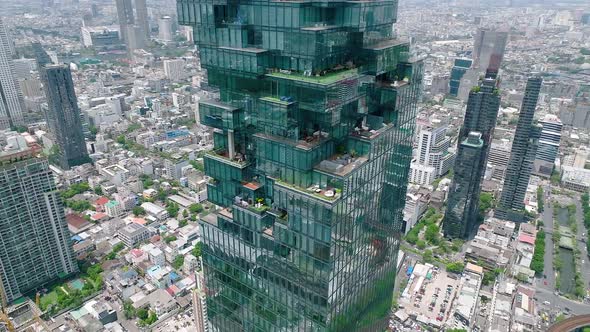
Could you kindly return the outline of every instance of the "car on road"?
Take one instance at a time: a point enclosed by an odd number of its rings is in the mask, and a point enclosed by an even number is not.
[[[548,301],[544,301],[543,304],[546,305],[550,305],[550,302]]]

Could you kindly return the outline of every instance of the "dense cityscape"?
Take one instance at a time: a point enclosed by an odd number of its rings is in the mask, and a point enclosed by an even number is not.
[[[590,3],[586,1],[505,0],[492,2],[474,0],[264,1],[158,0],[10,0],[0,3],[0,332],[31,331],[169,331],[226,332],[307,331],[590,332]]]

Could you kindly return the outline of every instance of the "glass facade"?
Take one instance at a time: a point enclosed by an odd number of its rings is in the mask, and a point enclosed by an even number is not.
[[[458,97],[461,80],[466,72],[470,69],[472,64],[472,60],[470,59],[458,58],[460,59],[455,59],[454,65],[451,71],[449,86],[449,94],[455,97]]]
[[[422,63],[408,59],[409,45],[397,39],[392,27],[397,15],[397,1],[334,2],[330,1],[264,1],[178,0],[179,23],[192,26],[203,66],[207,69],[208,83],[220,89],[220,100],[200,100],[199,113],[201,122],[215,128],[214,138],[215,150],[205,156],[205,172],[213,178],[208,185],[209,200],[221,207],[217,212],[202,218],[204,270],[207,290],[207,309],[212,328],[221,331],[347,331],[385,328],[391,303],[414,130],[417,103],[422,85]]]
[[[455,160],[455,174],[449,190],[446,213],[443,222],[444,235],[449,238],[467,238],[479,221],[479,198],[494,130],[500,105],[500,97],[497,87],[498,82],[489,72],[489,77],[484,79],[470,91],[463,125],[459,134],[459,143],[457,156]],[[482,142],[480,147],[474,148],[480,144],[464,144],[470,137],[472,133],[478,133]]]

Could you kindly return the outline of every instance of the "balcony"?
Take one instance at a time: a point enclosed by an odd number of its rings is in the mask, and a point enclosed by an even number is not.
[[[251,164],[246,160],[244,155],[240,153],[235,154],[234,158],[230,158],[227,150],[223,149],[218,149],[216,150],[210,151],[206,153],[206,156],[210,158],[235,167],[242,169]]]
[[[275,178],[275,185],[277,185],[300,193],[323,201],[331,204],[339,198],[341,197],[341,190],[337,188],[328,187],[322,188],[318,185],[313,185],[307,188],[303,188],[296,185],[285,182]]]
[[[316,170],[333,175],[340,177],[344,177],[351,173],[369,160],[365,157],[354,157],[349,154],[345,155],[336,156],[330,159],[325,160],[315,167]]]

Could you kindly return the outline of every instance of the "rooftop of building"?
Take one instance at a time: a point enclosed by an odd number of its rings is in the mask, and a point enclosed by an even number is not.
[[[326,86],[334,84],[346,79],[354,78],[358,76],[358,71],[355,67],[351,69],[342,69],[327,73],[323,75],[312,75],[310,71],[308,76],[304,73],[287,71],[279,71],[268,73],[266,76],[274,78],[291,80],[300,82]]]

